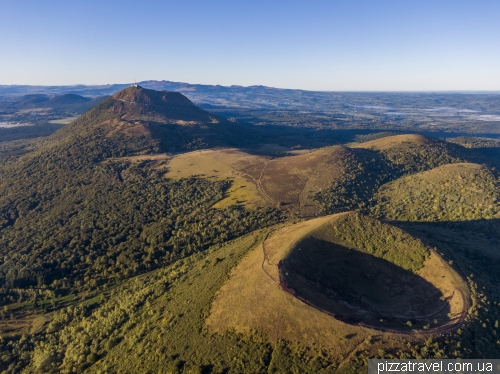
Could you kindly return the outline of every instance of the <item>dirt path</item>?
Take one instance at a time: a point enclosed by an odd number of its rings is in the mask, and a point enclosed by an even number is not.
[[[316,176],[318,169],[322,164],[324,160],[322,159],[320,162],[319,161],[313,171],[309,177],[305,182],[303,187],[299,195],[299,215],[304,216],[303,212],[303,208],[302,201],[303,195],[308,184],[311,179],[312,178]],[[305,199],[309,200],[314,203],[312,200],[311,201],[307,195],[304,199]]]
[[[371,339],[371,336],[368,337],[364,339],[351,350],[343,360],[339,363],[338,368],[342,367],[345,364],[350,361],[350,359],[353,355],[358,350],[361,345],[365,344],[367,340]]]
[[[261,266],[261,267],[264,272],[274,283],[279,284],[279,281],[276,280],[265,270],[264,265],[266,261],[267,257],[267,255],[265,249],[265,244],[264,244],[267,239],[274,230],[273,230],[266,234],[266,235],[264,239],[261,244],[263,252],[263,260]]]
[[[267,194],[264,189],[262,185],[262,178],[266,167],[271,160],[267,160],[261,170],[260,176],[256,182],[257,189],[259,192],[264,198],[266,200],[274,206],[276,207],[279,204]]]
[[[259,178],[256,182],[257,189],[259,193],[263,196],[265,200],[269,202],[273,206],[282,211],[286,209],[291,218],[296,218],[297,216],[296,214],[290,207],[286,206],[280,206],[278,201],[276,201],[267,194],[262,184],[262,178],[264,174],[264,172],[268,164],[268,163],[273,160],[270,160],[266,161],[261,171]],[[299,199],[299,215],[300,213],[300,197]]]

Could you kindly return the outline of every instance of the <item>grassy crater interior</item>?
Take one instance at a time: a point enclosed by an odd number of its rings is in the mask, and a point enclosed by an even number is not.
[[[281,260],[280,275],[284,287],[301,300],[345,322],[382,329],[406,331],[423,329],[430,330],[442,328],[453,323],[457,310],[452,310],[450,301],[461,293],[460,287],[456,280],[456,275],[450,267],[420,241],[402,230],[374,219],[355,214],[348,214],[332,220],[313,230],[292,245],[285,258]]]

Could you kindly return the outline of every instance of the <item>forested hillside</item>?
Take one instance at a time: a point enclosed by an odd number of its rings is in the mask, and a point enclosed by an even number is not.
[[[396,179],[402,176],[434,168],[440,165],[459,162],[464,158],[470,158],[462,147],[439,140],[413,135],[399,135],[381,138],[354,146],[341,162],[345,171],[340,178],[333,180],[330,186],[315,194],[311,197],[320,205],[322,213],[332,214],[348,210],[358,210],[367,212],[375,194],[383,184]]]
[[[372,211],[374,215],[382,216],[393,219],[416,221],[451,221],[485,219],[490,219],[498,215],[500,211],[500,187],[499,182],[489,169],[476,164],[462,163],[441,166],[432,170],[401,178],[385,185],[378,191],[375,197],[376,204]]]
[[[191,178],[172,181],[164,178],[161,171],[145,167],[147,163],[133,165],[129,162],[104,163],[105,159],[140,153],[151,153],[161,149],[161,142],[149,128],[149,122],[142,123],[144,116],[155,117],[155,121],[171,122],[181,116],[185,120],[201,121],[209,118],[207,113],[199,110],[188,100],[177,93],[169,105],[160,105],[162,98],[136,89],[138,96],[111,98],[42,142],[35,143],[19,155],[6,153],[0,169],[0,255],[3,260],[0,264],[0,302],[15,319],[43,310],[48,311],[58,308],[66,295],[82,291],[94,293],[120,281],[173,262],[214,245],[228,241],[250,231],[273,224],[280,219],[276,211],[265,208],[248,210],[235,206],[219,209],[211,207],[222,198],[232,182]],[[148,101],[145,110],[141,106],[144,101]],[[124,98],[132,99],[124,104]]]

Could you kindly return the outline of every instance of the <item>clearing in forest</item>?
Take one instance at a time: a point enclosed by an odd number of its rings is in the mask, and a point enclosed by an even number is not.
[[[216,180],[223,180],[228,179],[232,181],[232,185],[224,199],[218,202],[215,206],[217,208],[222,208],[229,205],[240,204],[244,205],[249,208],[254,208],[258,206],[267,206],[272,205],[264,199],[257,189],[257,182],[260,171],[268,160],[268,158],[263,156],[252,155],[233,148],[226,148],[222,149],[201,150],[177,155],[171,158],[168,166],[168,171],[164,177],[174,179],[198,177]]]
[[[318,215],[318,205],[308,197],[329,186],[332,180],[339,177],[342,173],[340,158],[348,151],[345,147],[333,146],[297,155],[275,158],[247,153],[241,150],[230,148],[195,151],[174,156],[170,160],[166,177],[175,179],[193,177],[211,178],[219,180],[224,179],[232,180],[233,184],[224,200],[217,203],[214,207],[222,207],[234,204],[242,204],[250,208],[258,206],[279,207],[292,214],[308,217]]]

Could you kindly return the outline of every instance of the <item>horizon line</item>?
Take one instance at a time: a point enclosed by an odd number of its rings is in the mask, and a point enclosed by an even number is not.
[[[184,84],[196,86],[205,86],[233,88],[239,87],[242,88],[249,88],[260,87],[280,90],[297,91],[317,92],[326,93],[483,93],[500,94],[500,88],[496,90],[480,89],[440,89],[434,90],[430,89],[424,90],[358,90],[320,90],[297,88],[288,88],[269,86],[258,84],[245,86],[236,84],[229,85],[213,84],[193,83],[165,80],[143,80],[136,83],[139,84],[146,82],[166,82],[180,84]],[[20,87],[24,86],[31,87],[45,87],[43,88],[56,87],[79,87],[77,86],[91,87],[123,85],[132,85],[134,82],[127,82],[125,83],[90,84],[81,83],[52,85],[48,84],[0,84],[0,87]]]

